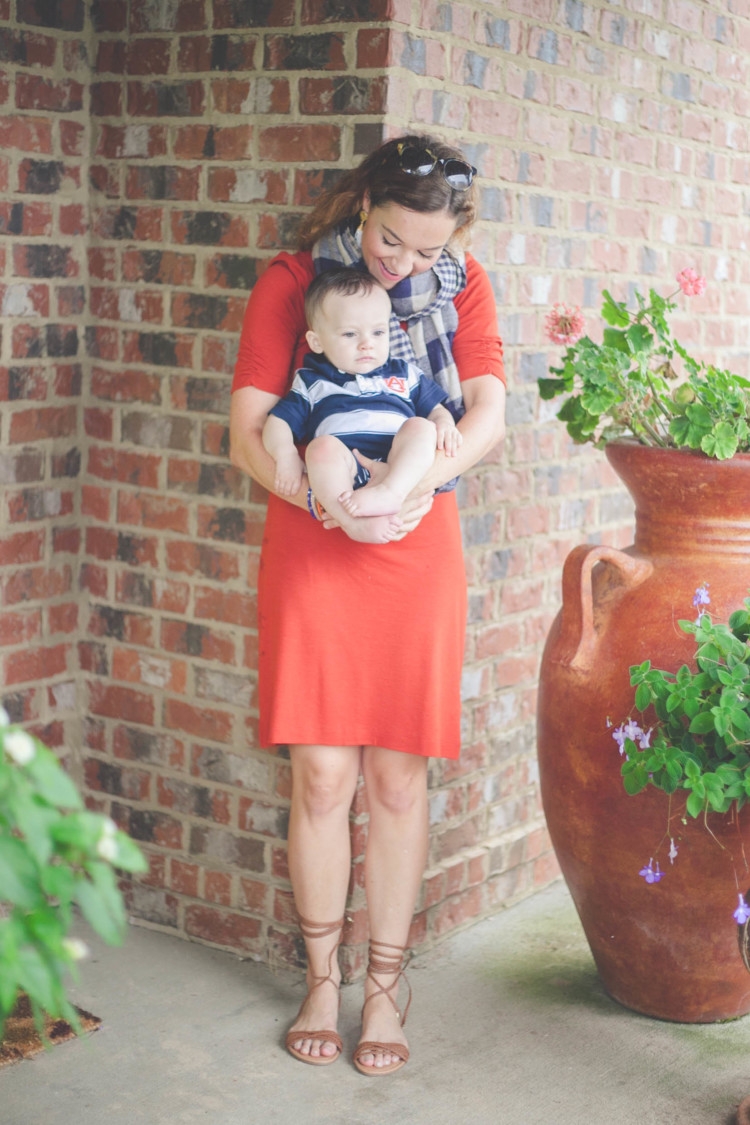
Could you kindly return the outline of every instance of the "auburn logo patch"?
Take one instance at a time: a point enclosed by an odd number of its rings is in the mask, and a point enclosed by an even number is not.
[[[403,377],[391,376],[383,379],[383,381],[389,391],[396,394],[403,395],[407,393],[407,382]]]

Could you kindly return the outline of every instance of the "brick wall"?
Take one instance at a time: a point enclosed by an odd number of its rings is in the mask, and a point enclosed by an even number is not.
[[[52,747],[76,747],[80,740],[76,645],[80,621],[77,582],[81,543],[80,511],[81,415],[87,275],[86,242],[89,71],[84,36],[84,3],[53,4],[0,1],[0,439],[0,664],[4,705],[13,720],[29,723]],[[61,8],[65,7],[65,32],[59,31]]]
[[[747,123],[750,16],[734,14],[731,1],[639,0],[617,7],[602,0],[466,0],[110,0],[86,6],[73,0],[0,0],[0,181],[6,195],[0,213],[3,389],[0,642],[6,707],[70,750],[93,805],[109,811],[148,850],[151,874],[128,890],[132,912],[152,925],[253,956],[295,963],[300,951],[285,864],[289,760],[256,748],[255,588],[265,495],[228,464],[226,420],[237,333],[248,293],[269,256],[292,243],[299,216],[324,186],[384,137],[421,124],[461,144],[481,172],[481,217],[472,246],[495,285],[509,377],[508,441],[459,486],[471,604],[464,689],[464,750],[461,762],[430,765],[431,851],[412,938],[422,947],[547,883],[556,873],[539,805],[534,749],[536,671],[543,641],[558,604],[561,561],[583,539],[627,544],[630,505],[599,453],[572,448],[534,387],[553,354],[543,335],[544,314],[555,299],[597,310],[602,285],[624,298],[636,283],[669,291],[676,270],[692,264],[709,277],[710,291],[681,317],[681,335],[713,358],[748,374],[748,270],[745,247],[750,197]],[[366,815],[360,798],[352,815],[355,863],[346,958],[349,973],[360,971],[365,930],[361,876]]]

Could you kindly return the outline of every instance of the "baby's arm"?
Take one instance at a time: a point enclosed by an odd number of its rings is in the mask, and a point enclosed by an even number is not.
[[[443,451],[448,456],[455,456],[462,440],[462,436],[456,425],[450,412],[443,405],[437,405],[428,415],[429,420],[435,424],[437,431],[437,441],[436,448]]]
[[[264,447],[275,462],[275,470],[274,489],[282,496],[293,496],[300,487],[305,468],[294,444],[292,430],[286,421],[270,413],[263,427],[262,438]]]

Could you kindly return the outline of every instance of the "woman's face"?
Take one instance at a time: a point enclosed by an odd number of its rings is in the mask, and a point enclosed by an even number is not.
[[[368,270],[386,289],[391,289],[406,277],[425,272],[433,266],[456,229],[456,218],[445,211],[423,213],[409,210],[391,201],[373,208],[365,198],[363,209],[368,212],[362,235],[362,255]]]

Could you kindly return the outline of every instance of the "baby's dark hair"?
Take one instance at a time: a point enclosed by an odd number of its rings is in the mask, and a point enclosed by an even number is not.
[[[344,297],[349,297],[361,294],[368,295],[376,289],[386,292],[370,274],[351,267],[341,267],[324,271],[316,276],[306,291],[304,308],[308,327],[312,325],[326,298],[332,294]]]

